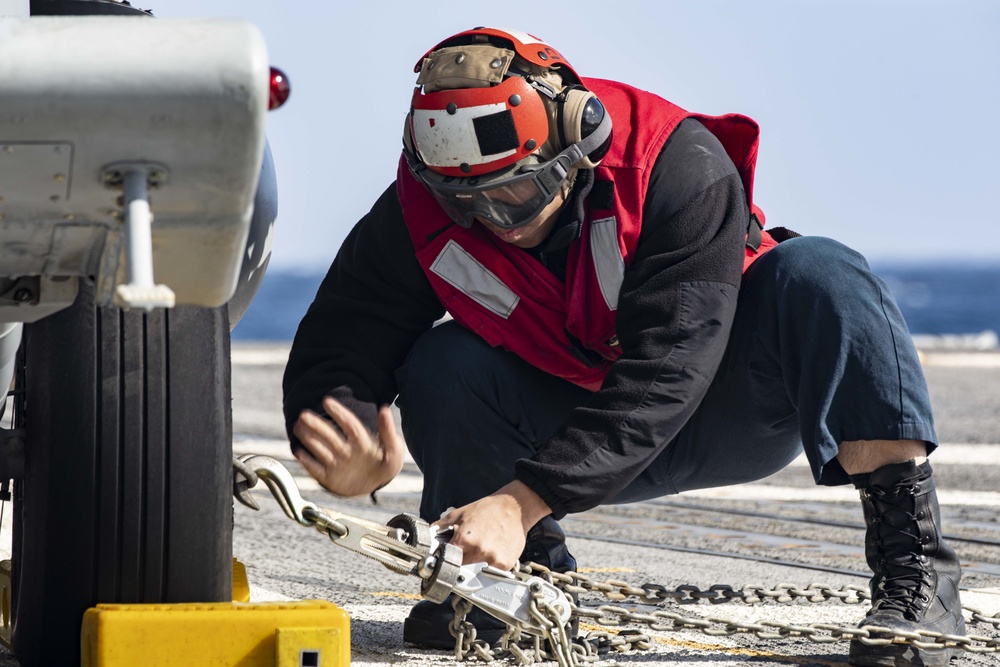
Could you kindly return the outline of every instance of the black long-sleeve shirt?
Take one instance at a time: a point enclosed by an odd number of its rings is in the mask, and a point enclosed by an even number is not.
[[[735,311],[749,215],[742,181],[718,140],[696,120],[684,120],[665,143],[651,173],[638,246],[620,292],[616,328],[623,354],[613,365],[602,387],[570,415],[563,427],[532,458],[518,461],[515,475],[543,498],[558,519],[568,512],[585,511],[611,498],[649,464],[679,431],[700,402],[722,359]],[[350,407],[374,432],[378,405],[392,402],[398,394],[393,375],[418,337],[445,313],[415,256],[393,183],[346,238],[296,334],[283,381],[285,419],[294,446],[298,445],[290,430],[302,409],[319,410],[322,397],[330,394]],[[536,251],[534,256],[561,272],[560,249],[555,249],[551,263]]]

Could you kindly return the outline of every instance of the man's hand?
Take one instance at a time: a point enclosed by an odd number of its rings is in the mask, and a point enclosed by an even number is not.
[[[520,481],[514,481],[489,496],[452,511],[434,524],[441,529],[454,525],[454,536],[450,542],[463,549],[463,564],[485,561],[491,565],[506,570],[513,568],[523,551],[527,532],[538,521],[552,511],[538,495]]]
[[[378,443],[353,413],[333,398],[326,397],[323,402],[324,409],[341,429],[339,430],[319,415],[309,410],[302,411],[292,431],[306,449],[296,451],[295,456],[310,474],[326,489],[339,496],[355,496],[368,494],[392,480],[401,469],[404,458],[404,446],[395,429],[391,411],[388,406],[380,407],[378,417]]]

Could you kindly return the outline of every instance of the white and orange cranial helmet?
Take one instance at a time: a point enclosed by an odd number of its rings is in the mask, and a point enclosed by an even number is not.
[[[469,226],[478,217],[500,226],[512,229],[529,223],[556,195],[573,168],[594,168],[611,145],[611,119],[596,96],[584,88],[578,75],[560,53],[541,40],[520,31],[478,27],[450,37],[432,48],[414,68],[419,73],[404,131],[404,151],[412,173],[426,185],[448,215],[460,225]]]

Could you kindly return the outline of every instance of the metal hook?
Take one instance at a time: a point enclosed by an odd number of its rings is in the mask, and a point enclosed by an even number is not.
[[[249,489],[253,488],[258,483],[258,478],[255,472],[251,469],[239,458],[233,456],[233,493],[235,498],[242,504],[256,511],[259,507],[254,499],[249,493]]]
[[[302,498],[292,475],[281,463],[271,457],[260,455],[241,456],[240,461],[254,473],[267,485],[272,494],[287,516],[304,526],[311,527],[316,523],[314,519],[306,516],[307,511],[314,517],[319,513],[318,507]]]

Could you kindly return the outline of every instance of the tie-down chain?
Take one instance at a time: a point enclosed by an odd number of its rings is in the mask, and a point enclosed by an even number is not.
[[[793,584],[778,584],[774,589],[752,584],[738,589],[724,584],[703,589],[691,584],[670,588],[654,583],[639,587],[617,580],[600,581],[578,572],[557,573],[531,562],[509,572],[480,563],[462,565],[462,550],[448,542],[451,531],[440,531],[413,515],[401,514],[382,524],[321,508],[302,498],[290,472],[273,457],[244,455],[234,460],[234,495],[242,504],[259,509],[247,491],[262,479],[288,517],[327,535],[334,543],[380,562],[393,571],[421,578],[421,595],[439,604],[452,593],[455,616],[449,628],[456,641],[455,658],[489,660],[509,658],[521,666],[544,660],[556,660],[561,667],[599,660],[609,649],[619,652],[652,648],[652,639],[641,631],[630,629],[571,637],[571,622],[578,621],[614,628],[637,624],[655,632],[696,631],[712,636],[751,634],[763,639],[800,638],[822,644],[856,639],[869,645],[910,644],[925,649],[957,648],[972,653],[1000,653],[1000,636],[951,635],[928,631],[902,632],[876,626],[860,628],[818,623],[799,625],[773,621],[745,622],[716,617],[687,616],[662,609],[647,612],[620,606],[627,603],[658,606],[671,601],[679,604],[743,602],[747,604],[839,601],[845,604],[860,604],[871,599],[868,590],[857,586],[834,587],[817,583],[803,589]],[[494,647],[476,637],[476,628],[465,619],[473,604],[506,623],[509,628]],[[965,607],[967,625],[1000,631],[1000,613],[988,617],[978,609]],[[585,593],[600,595],[613,604],[580,606],[572,600]]]

